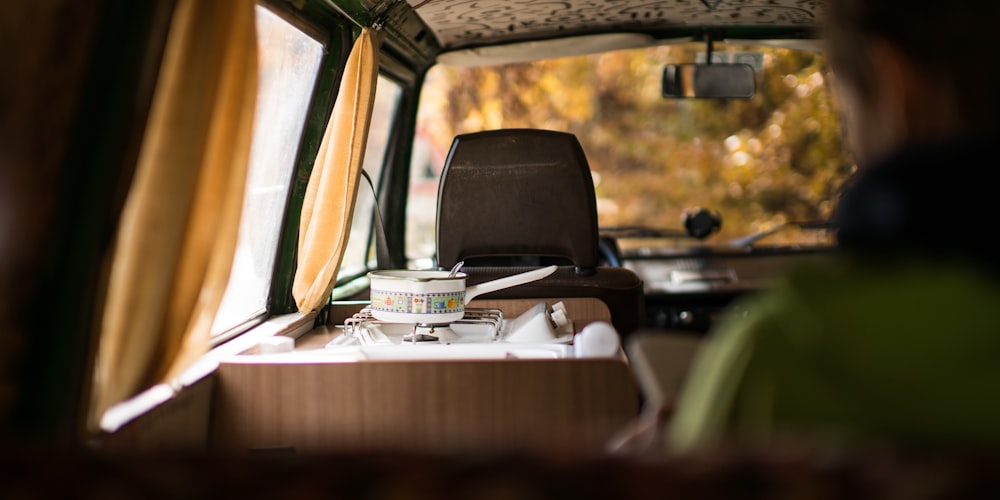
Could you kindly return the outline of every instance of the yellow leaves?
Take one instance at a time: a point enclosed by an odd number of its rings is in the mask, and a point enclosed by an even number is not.
[[[499,97],[491,97],[483,101],[481,105],[481,126],[478,128],[489,129],[496,129],[504,127],[503,103]]]
[[[535,127],[573,132],[579,137],[595,175],[601,225],[642,225],[677,228],[684,209],[699,206],[720,210],[725,220],[720,240],[743,235],[786,221],[823,218],[829,216],[837,190],[853,166],[840,141],[838,116],[822,58],[815,54],[763,47],[747,49],[764,51],[765,69],[759,80],[758,95],[753,101],[672,101],[661,98],[659,85],[663,65],[669,62],[691,62],[705,46],[696,43],[487,68],[433,68],[428,75],[420,106],[419,127],[428,131],[442,158],[455,134],[504,127]]]
[[[495,72],[481,72],[479,76],[477,88],[480,95],[495,97],[501,92],[500,79],[500,74]]]

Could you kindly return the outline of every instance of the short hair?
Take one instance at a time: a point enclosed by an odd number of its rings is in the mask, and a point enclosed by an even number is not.
[[[868,50],[873,41],[880,40],[890,43],[911,59],[923,76],[941,83],[943,92],[950,92],[958,107],[959,116],[969,130],[992,130],[1000,128],[1000,92],[996,83],[994,60],[1000,33],[1000,2],[976,0],[828,0],[823,33],[828,42],[829,59],[838,81],[852,89],[864,105],[870,105],[874,98],[874,87],[878,74]]]

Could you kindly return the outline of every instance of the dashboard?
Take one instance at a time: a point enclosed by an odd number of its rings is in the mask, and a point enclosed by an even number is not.
[[[648,327],[706,333],[733,300],[743,295],[765,289],[771,281],[789,267],[821,262],[832,253],[834,247],[826,246],[807,247],[790,246],[786,247],[770,247],[724,248],[708,247],[673,249],[639,249],[622,254],[621,265],[633,271],[643,280],[646,300],[646,323]]]

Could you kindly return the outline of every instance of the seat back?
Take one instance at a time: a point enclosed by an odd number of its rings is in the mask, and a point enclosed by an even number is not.
[[[514,256],[563,259],[585,275],[598,265],[598,230],[595,191],[588,164],[581,145],[573,134],[539,129],[503,129],[460,135],[455,138],[446,160],[438,195],[437,232],[437,257],[439,266],[449,268],[460,260],[497,263]]]
[[[614,327],[624,336],[644,324],[644,299],[641,280],[630,269],[600,266],[599,239],[594,184],[582,146],[573,134],[539,129],[503,129],[459,135],[454,140],[446,160],[439,189],[436,234],[438,267],[448,269],[461,260],[470,285],[525,271],[529,268],[556,263],[560,265],[556,272],[545,279],[483,295],[487,299],[539,298],[550,299],[594,297],[608,305]]]

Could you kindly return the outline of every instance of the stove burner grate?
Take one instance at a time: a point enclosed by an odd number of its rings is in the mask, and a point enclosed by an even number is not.
[[[452,336],[462,332],[474,332],[478,335],[487,335],[492,342],[498,339],[502,329],[503,321],[503,314],[499,309],[479,308],[466,308],[463,318],[452,323],[438,324],[412,324],[412,330],[401,337],[401,342],[411,343],[424,342],[437,342],[448,343],[441,335],[446,332]],[[375,319],[369,308],[365,308],[344,321],[344,331],[346,336],[356,339],[361,345],[372,345],[392,343],[381,331],[383,326],[390,327],[403,327],[408,324],[392,323]]]

